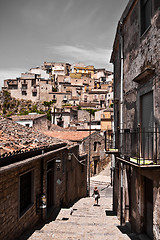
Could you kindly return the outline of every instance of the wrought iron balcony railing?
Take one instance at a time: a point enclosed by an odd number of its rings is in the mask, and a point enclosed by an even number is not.
[[[114,132],[111,138],[106,140],[106,151],[109,153],[117,153],[126,160],[139,165],[160,165],[160,129],[158,128],[154,128],[142,129],[138,128],[136,129],[125,129]]]

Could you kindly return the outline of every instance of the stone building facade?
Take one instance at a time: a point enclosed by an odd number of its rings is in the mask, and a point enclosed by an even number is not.
[[[52,98],[52,94],[49,93],[52,93],[54,90],[54,84],[53,80],[49,79],[45,79],[41,77],[41,75],[29,72],[27,73],[22,73],[20,78],[12,79],[8,79],[4,80],[4,89],[8,90],[11,94],[11,97],[18,99],[30,100],[34,102],[38,102],[49,101],[53,100]]]
[[[90,162],[90,171],[91,176],[99,173],[110,159],[110,158],[107,157],[105,153],[105,139],[104,135],[101,135],[100,132],[93,132],[93,133],[83,139],[80,146],[81,151],[87,153],[88,157],[88,162]]]
[[[51,124],[50,121],[47,120],[47,116],[48,115],[44,114],[31,113],[27,115],[12,115],[9,119],[13,120],[13,121],[18,123],[24,126],[33,127],[31,128],[38,129],[44,129],[48,130],[49,129]]]
[[[159,95],[160,83],[159,79],[160,75],[160,43],[159,39],[160,33],[160,2],[157,0],[130,0],[118,24],[111,59],[111,61],[114,65],[114,114],[115,146],[119,151],[112,165],[114,172],[114,209],[117,213],[122,224],[129,221],[133,230],[139,233],[145,233],[152,239],[160,239],[160,159],[159,142],[160,136]]]
[[[75,144],[66,143],[56,139],[47,137],[24,126],[17,124],[5,119],[0,119],[0,134],[1,148],[3,148],[3,153],[0,158],[0,203],[1,207],[0,220],[0,239],[9,240],[17,239],[25,231],[32,228],[41,221],[44,222],[52,217],[61,207],[68,206],[78,199],[87,195],[87,178],[86,155],[79,155],[79,147]],[[13,151],[13,147],[17,146],[19,146],[19,151]],[[83,165],[79,162],[83,160]],[[7,125],[10,126],[7,131]]]

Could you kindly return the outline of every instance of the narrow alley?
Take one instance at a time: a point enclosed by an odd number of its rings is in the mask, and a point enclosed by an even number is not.
[[[91,197],[88,197],[81,199],[72,206],[73,213],[71,215],[71,209],[61,209],[55,221],[53,221],[34,231],[32,235],[27,239],[32,240],[47,240],[51,239],[58,240],[74,239],[78,240],[101,240],[105,239],[105,240],[136,239],[128,236],[128,235],[119,229],[119,222],[116,216],[112,212],[112,188],[110,185],[110,165],[108,165],[100,174],[91,178]],[[93,186],[97,186],[100,192],[99,206],[94,206],[94,199],[92,196]]]

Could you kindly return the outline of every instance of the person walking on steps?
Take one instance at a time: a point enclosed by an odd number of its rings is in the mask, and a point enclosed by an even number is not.
[[[93,193],[93,195],[95,199],[95,204],[93,205],[96,205],[97,204],[98,206],[98,200],[100,197],[99,191],[97,187],[95,187]]]

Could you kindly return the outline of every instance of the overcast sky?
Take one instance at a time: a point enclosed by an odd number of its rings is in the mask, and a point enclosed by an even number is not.
[[[118,22],[129,0],[6,0],[4,1],[0,1],[0,85],[2,85],[2,80],[9,78],[14,78],[20,76],[20,73],[28,70],[32,67],[41,66],[44,61],[63,62],[67,62],[71,63],[82,62],[88,65],[93,65],[98,68],[100,67],[104,67],[108,70],[112,70],[112,66],[109,62],[117,25]]]

